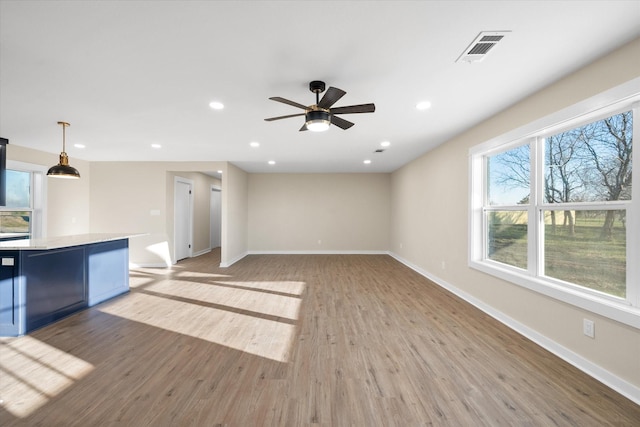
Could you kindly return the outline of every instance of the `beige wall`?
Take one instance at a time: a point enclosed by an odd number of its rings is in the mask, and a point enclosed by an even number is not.
[[[47,194],[47,213],[45,229],[46,236],[57,236],[89,233],[90,215],[90,206],[89,199],[91,175],[89,163],[75,158],[70,158],[70,164],[80,172],[81,180],[46,178]],[[10,142],[7,148],[7,160],[10,160],[39,165],[46,169],[58,163],[59,155],[40,151],[14,145]]]
[[[394,173],[392,179],[391,249],[395,255],[420,269],[457,288],[495,311],[505,315],[581,358],[602,368],[636,387],[640,387],[640,331],[503,281],[468,267],[469,148],[640,76],[640,38],[619,50],[550,86],[419,158]],[[582,335],[582,321],[585,317],[595,320],[598,331],[595,340]]]
[[[130,240],[130,260],[133,264],[144,265],[167,265],[173,262],[173,178],[169,175],[177,170],[187,172],[213,171],[225,168],[225,163],[219,162],[91,162],[90,201],[91,206],[90,225],[91,232],[110,232],[143,233],[143,236],[135,237]]]
[[[248,250],[248,174],[232,164],[227,164],[227,168],[223,169],[224,173],[222,183],[222,204],[223,208],[222,217],[222,247],[221,266],[228,266],[239,260],[247,254]]]
[[[288,251],[379,251],[387,251],[389,246],[390,204],[390,174],[249,174],[249,250],[253,252]]]

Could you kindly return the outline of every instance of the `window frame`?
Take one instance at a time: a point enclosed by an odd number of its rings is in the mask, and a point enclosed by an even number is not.
[[[546,203],[543,198],[544,160],[544,138],[592,122],[626,111],[632,110],[634,118],[633,133],[640,136],[640,77],[624,84],[502,135],[473,147],[469,151],[469,242],[468,263],[470,267],[539,293],[640,329],[640,263],[633,261],[640,259],[640,239],[631,236],[640,236],[640,182],[633,184],[631,200],[569,203]],[[625,209],[627,218],[626,241],[626,297],[622,298],[542,275],[544,260],[543,256],[544,234],[543,212],[556,209],[575,208],[581,210],[604,210]],[[528,205],[489,205],[487,199],[487,158],[525,144],[529,144],[530,154],[530,177],[532,188]],[[527,270],[487,259],[487,226],[485,218],[488,211],[526,210],[528,214],[527,235]],[[636,169],[640,168],[640,161],[636,159]]]

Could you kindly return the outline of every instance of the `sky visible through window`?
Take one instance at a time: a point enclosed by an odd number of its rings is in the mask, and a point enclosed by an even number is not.
[[[529,145],[524,145],[493,156],[488,158],[488,201],[490,205],[513,205],[527,203],[530,191],[530,162]]]
[[[30,208],[30,180],[31,174],[28,172],[12,170],[6,170],[6,177],[7,184],[6,189],[6,206],[11,207]]]

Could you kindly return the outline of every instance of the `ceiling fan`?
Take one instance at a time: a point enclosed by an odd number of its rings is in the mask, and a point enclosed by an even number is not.
[[[298,103],[281,97],[272,97],[268,99],[296,107],[305,110],[304,113],[268,118],[264,121],[272,121],[305,115],[305,124],[300,128],[300,132],[308,130],[317,132],[327,130],[330,124],[335,125],[345,130],[353,126],[355,124],[335,115],[339,114],[370,113],[375,111],[375,106],[373,103],[330,108],[347,93],[342,90],[334,87],[330,87],[320,100],[319,94],[325,91],[325,83],[321,81],[311,81],[309,85],[310,91],[316,94],[316,104],[307,106]]]

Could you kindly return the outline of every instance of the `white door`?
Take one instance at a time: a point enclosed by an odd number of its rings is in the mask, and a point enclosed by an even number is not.
[[[192,183],[187,180],[176,177],[175,183],[174,208],[174,240],[175,260],[178,261],[191,256],[192,252],[191,242],[192,238]]]
[[[221,246],[221,189],[213,186],[211,188],[210,211],[210,247],[213,249]]]

